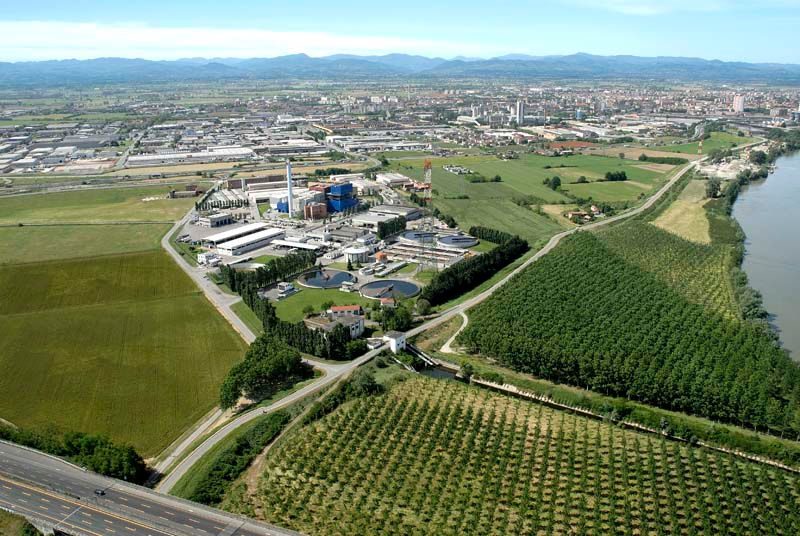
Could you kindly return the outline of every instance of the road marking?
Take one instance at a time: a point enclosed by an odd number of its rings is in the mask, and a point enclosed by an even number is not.
[[[6,503],[7,507],[11,511],[17,512],[23,514],[20,510],[26,511],[45,520],[53,522],[56,526],[63,525],[67,525],[71,528],[82,531],[85,534],[92,536],[103,536],[103,535],[78,526],[73,524],[46,514],[39,513],[23,507],[18,506],[6,501],[0,500],[0,502]]]
[[[104,511],[91,505],[66,498],[31,485],[21,483],[0,475],[0,480],[16,485],[18,487],[28,489],[42,495],[50,497],[68,504],[72,504],[80,508],[93,511],[101,515],[114,518],[127,523],[141,527],[148,530],[153,530],[160,534],[170,536],[170,533],[161,530],[122,516],[109,511]]]

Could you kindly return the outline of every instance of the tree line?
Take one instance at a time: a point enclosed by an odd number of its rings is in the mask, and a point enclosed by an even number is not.
[[[510,241],[514,238],[513,234],[495,229],[482,226],[473,226],[469,229],[468,234],[481,240],[485,240],[497,244],[502,244]]]
[[[517,236],[512,236],[511,238],[501,243],[497,248],[477,256],[463,260],[451,266],[436,274],[428,285],[422,290],[420,297],[434,306],[444,303],[459,296],[477,286],[492,277],[495,273],[527,252],[529,248],[528,242]]]
[[[756,325],[731,318],[690,301],[650,273],[626,261],[590,233],[580,233],[566,239],[560,246],[471,311],[471,321],[459,339],[469,350],[497,359],[509,367],[550,380],[570,384],[614,396],[623,396],[670,410],[682,411],[721,421],[800,438],[800,369],[765,330]]]
[[[272,334],[262,334],[250,345],[243,360],[232,367],[221,386],[219,399],[220,405],[224,410],[233,407],[241,396],[254,400],[261,400],[269,397],[284,388],[312,374],[312,368],[303,363],[300,352]]]
[[[143,459],[132,446],[118,444],[103,436],[71,431],[63,433],[54,429],[32,430],[0,425],[0,439],[35,449],[56,456],[62,457],[99,474],[138,484],[143,484],[149,475]]]
[[[679,165],[683,165],[688,163],[688,159],[677,157],[672,157],[650,156],[644,153],[642,153],[638,158],[639,161],[653,163],[658,164]]]
[[[604,177],[604,181],[609,182],[618,182],[627,181],[628,179],[627,175],[625,171],[608,171]]]
[[[381,240],[393,235],[401,232],[406,229],[407,221],[404,216],[400,216],[391,220],[379,222],[377,228],[377,238]]]
[[[272,259],[263,266],[258,268],[254,271],[238,271],[230,266],[224,265],[220,268],[220,275],[224,283],[233,291],[238,293],[241,287],[265,287],[290,278],[315,266],[317,257],[314,251],[301,251]]]
[[[235,440],[233,444],[222,451],[196,486],[186,498],[195,502],[212,506],[218,505],[223,499],[235,480],[244,472],[254,459],[283,429],[290,420],[289,414],[283,410],[268,415],[260,419],[257,424]]]

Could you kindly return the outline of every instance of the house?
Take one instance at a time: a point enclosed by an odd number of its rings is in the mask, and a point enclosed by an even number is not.
[[[383,340],[388,343],[391,351],[395,354],[406,349],[406,334],[402,332],[394,331],[389,331],[383,335]]]
[[[329,333],[333,331],[337,325],[343,325],[349,329],[351,339],[355,339],[364,334],[364,317],[355,315],[344,315],[334,318],[327,316],[318,316],[306,318],[304,322],[308,328],[316,331],[319,330]]]
[[[392,308],[396,307],[396,301],[394,298],[390,297],[385,297],[380,299],[381,308],[382,307],[388,308]]]

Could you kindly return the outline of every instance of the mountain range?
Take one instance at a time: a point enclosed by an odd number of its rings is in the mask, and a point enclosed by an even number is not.
[[[453,59],[402,54],[367,56],[339,54],[325,57],[310,57],[306,53],[269,58],[191,58],[169,61],[115,58],[102,58],[86,60],[59,60],[28,62],[0,62],[0,86],[56,86],[63,85],[187,81],[207,81],[239,79],[389,79],[393,78],[446,79],[601,80],[751,82],[771,84],[800,84],[800,64],[728,62],[695,58],[671,57],[604,56],[580,53],[560,56],[534,56],[514,54],[487,59],[461,57]]]

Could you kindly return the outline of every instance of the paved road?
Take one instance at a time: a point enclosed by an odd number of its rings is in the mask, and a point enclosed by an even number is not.
[[[689,163],[678,172],[641,206],[621,214],[557,234],[551,238],[545,246],[522,264],[487,290],[449,309],[436,318],[430,320],[411,330],[407,334],[409,338],[436,327],[458,315],[463,315],[469,309],[480,303],[489,297],[512,278],[555,248],[562,239],[580,230],[590,230],[632,217],[649,209],[685,175],[696,167],[703,159]],[[355,361],[342,365],[327,365],[326,376],[272,405],[259,410],[241,415],[218,430],[181,461],[157,487],[160,491],[169,492],[178,480],[206,453],[237,427],[265,413],[279,409],[311,393],[319,391],[373,358],[381,352],[383,347],[366,354]],[[200,427],[193,435],[194,439],[188,438],[168,457],[170,464],[158,464],[166,469],[172,462],[183,454],[202,433]],[[168,243],[169,233],[162,243],[184,269],[188,266]],[[217,286],[206,279],[202,278],[198,283],[204,289],[211,285],[212,296],[223,294]],[[249,332],[249,330],[228,307],[220,309],[225,316],[225,309],[241,327]],[[742,146],[739,150],[761,143],[761,141]]]
[[[94,474],[56,458],[8,443],[0,441],[0,507],[69,533],[84,536],[106,535],[159,536],[169,535],[188,536],[200,535],[229,536],[290,536],[298,533],[157,493],[151,490]],[[96,489],[104,490],[105,496],[95,496]]]
[[[190,211],[185,217],[175,224],[162,239],[161,244],[165,251],[173,257],[178,265],[192,278],[208,299],[220,313],[240,334],[246,342],[251,343],[255,340],[256,335],[230,307],[241,300],[240,296],[230,295],[222,291],[217,284],[207,278],[205,270],[200,267],[193,267],[173,248],[170,242],[172,236],[178,229],[183,227],[192,215]],[[219,408],[205,416],[203,420],[195,426],[192,432],[180,439],[177,445],[171,446],[170,453],[154,465],[156,473],[163,473],[179,459],[197,440],[208,432],[214,424],[222,417],[223,413]],[[296,392],[288,398],[294,401],[299,393],[308,394],[315,391],[312,387],[320,383],[329,378],[338,379],[341,374],[353,369],[347,364],[334,364],[305,359],[306,363],[322,370],[325,374],[322,379]],[[170,485],[166,490],[172,489]]]
[[[386,348],[385,345],[367,353],[355,360],[342,364],[333,372],[327,374],[318,380],[312,383],[271,405],[244,413],[237,417],[218,429],[209,437],[187,455],[181,461],[156,487],[159,492],[169,493],[177,482],[208,452],[229,434],[239,427],[263,415],[286,407],[310,394],[323,390],[354,370],[374,358]]]
[[[328,367],[326,376],[272,405],[240,416],[223,426],[186,456],[155,488],[167,494],[174,486],[204,454],[208,452],[234,429],[265,413],[282,408],[303,397],[324,388],[376,356],[384,348],[379,348],[347,364]],[[563,238],[579,230],[573,229],[553,236],[547,244],[521,265],[486,291],[444,312],[436,318],[424,323],[408,332],[409,338],[440,325],[483,301],[513,277],[556,247]],[[594,228],[636,215],[649,208],[675,184],[685,173],[694,168],[697,163],[691,163],[669,180],[662,188],[640,207],[622,214],[584,226],[583,229]],[[165,461],[157,465],[157,469],[166,470],[172,463],[186,452],[210,425],[197,427],[194,434],[181,443]],[[213,285],[210,298],[222,293],[216,285],[205,279],[195,279],[203,288]],[[185,270],[188,266],[170,246],[167,236],[162,244],[176,259]],[[224,314],[229,313],[235,317],[235,321],[247,329],[228,307],[217,305]],[[214,423],[213,416],[207,420]]]

